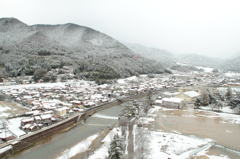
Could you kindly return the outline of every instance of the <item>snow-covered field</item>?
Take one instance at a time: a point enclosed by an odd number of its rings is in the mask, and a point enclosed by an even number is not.
[[[1,86],[0,90],[1,89],[14,89],[12,88],[17,89],[25,88],[34,87],[38,88],[41,87],[48,87],[61,86],[65,86],[65,83],[61,82],[57,83],[45,83],[31,84],[26,84],[22,85],[24,84],[18,85],[13,85],[5,86]]]
[[[200,69],[202,69],[206,72],[212,72],[213,68],[205,67],[198,66],[197,68]]]
[[[240,74],[238,73],[231,72],[227,72],[226,74],[225,72],[225,76],[229,77],[233,77],[240,76]]]
[[[171,133],[159,132],[149,131],[148,135],[150,135],[151,141],[150,139],[149,150],[150,152],[147,158],[154,159],[158,158],[161,159],[165,159],[168,157],[173,159],[188,158],[191,154],[193,152],[198,149],[207,145],[213,140],[209,139],[203,139],[197,138],[193,136],[192,137],[180,135],[180,134]]]
[[[227,105],[225,108],[224,106],[222,110],[221,108],[222,113],[212,112],[212,113],[216,115],[208,116],[206,116],[210,118],[210,117],[214,118],[212,117],[220,117],[224,119],[229,123],[236,124],[240,124],[240,115],[232,114],[230,113],[233,113],[232,109],[230,109]],[[210,110],[211,112],[212,108],[210,107],[201,107],[202,111],[207,110],[209,111]],[[200,109],[199,111],[201,111]]]
[[[21,123],[21,119],[23,118],[18,117],[20,118],[16,118],[10,119],[8,121],[8,129],[12,132],[18,137],[23,136],[21,135],[27,134],[22,130],[20,129]]]
[[[6,117],[10,115],[10,113],[6,113],[5,111],[10,110],[10,108],[6,106],[0,105],[0,110],[1,114],[0,112],[0,118]]]

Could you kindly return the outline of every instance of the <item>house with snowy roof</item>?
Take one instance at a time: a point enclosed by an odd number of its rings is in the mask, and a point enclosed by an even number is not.
[[[162,106],[165,107],[170,108],[179,109],[183,108],[184,105],[183,100],[182,98],[163,98],[162,101]]]
[[[194,102],[197,98],[198,97],[201,95],[197,92],[195,91],[189,91],[185,92],[181,92],[173,97],[177,98],[181,98],[186,102]]]
[[[2,132],[0,130],[0,138],[2,141],[6,141],[11,140],[15,138],[11,131],[7,130],[6,130]]]

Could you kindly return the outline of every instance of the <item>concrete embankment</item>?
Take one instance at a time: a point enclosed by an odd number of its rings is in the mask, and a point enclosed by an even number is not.
[[[88,117],[101,110],[120,104],[121,103],[117,101],[113,101],[115,102],[112,102],[93,107],[87,110],[83,113],[78,113],[73,115],[67,119],[64,120],[60,122],[31,133],[6,143],[0,145],[0,149],[3,151],[0,151],[0,158],[4,159],[9,157],[13,154],[19,151],[32,145],[37,141],[42,139],[47,136],[52,135],[57,132],[59,132],[63,130],[78,124],[82,122],[88,118]],[[6,148],[5,150],[3,149]]]
[[[128,101],[143,97],[148,95],[148,91],[147,93],[144,93],[122,98],[120,100],[100,105],[90,108],[83,113],[82,114],[80,113],[74,114],[70,117],[60,122],[31,133],[23,136],[14,140],[8,142],[1,145],[0,146],[0,158],[4,159],[9,157],[13,154],[23,149],[33,145],[37,141],[42,139],[48,136],[55,134],[56,132],[60,132],[65,129],[72,127],[82,122],[95,113],[102,110]],[[154,94],[158,93],[160,91],[154,91],[156,92],[151,92]],[[6,147],[6,150],[1,149]]]

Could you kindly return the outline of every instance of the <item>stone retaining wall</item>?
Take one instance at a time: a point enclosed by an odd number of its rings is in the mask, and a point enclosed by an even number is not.
[[[87,119],[88,117],[101,110],[120,104],[120,102],[112,102],[110,103],[102,104],[102,105],[94,107],[86,111],[85,113],[81,114],[79,113],[72,116],[65,120],[60,122],[44,128],[37,131],[23,136],[11,142],[7,143],[1,146],[4,147],[11,145],[12,145],[12,148],[9,149],[0,153],[0,157],[1,159],[5,159],[9,157],[14,153],[32,145],[34,145],[35,142],[43,138],[53,134],[57,132],[59,132],[65,129],[80,123]]]

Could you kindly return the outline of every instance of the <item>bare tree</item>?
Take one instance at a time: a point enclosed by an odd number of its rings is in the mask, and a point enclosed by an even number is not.
[[[152,93],[153,92],[149,91],[147,96],[146,99],[146,104],[144,104],[143,108],[143,112],[147,114],[149,110],[154,103],[153,96],[152,98]]]
[[[7,120],[2,119],[1,122],[1,129],[4,131],[5,135],[5,139],[7,136],[8,128],[8,124]]]
[[[119,121],[118,124],[121,128],[122,135],[126,135],[125,134],[127,127],[128,123],[128,119],[125,117],[123,116],[118,118],[120,119],[117,121]]]
[[[207,106],[209,103],[209,96],[207,90],[204,88],[202,91],[201,98],[201,102],[203,106]]]
[[[139,127],[135,130],[137,130],[135,134],[135,151],[136,149],[135,154],[136,158],[141,159],[145,159],[149,152],[148,150],[149,144],[149,138],[147,130],[142,127]]]

